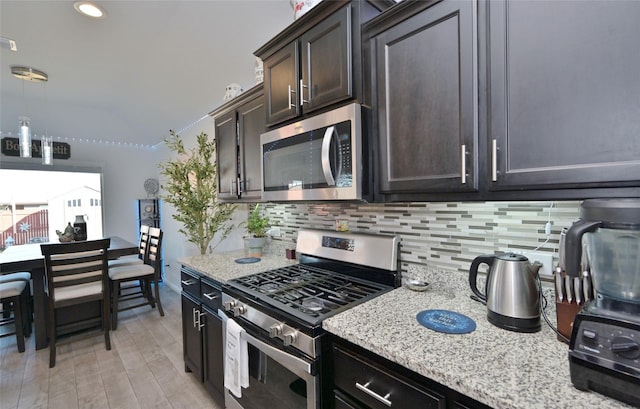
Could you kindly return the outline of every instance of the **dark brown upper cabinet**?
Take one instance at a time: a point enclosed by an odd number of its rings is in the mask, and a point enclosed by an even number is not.
[[[384,20],[367,27],[371,56],[374,132],[377,137],[376,196],[378,201],[401,200],[407,195],[412,198],[415,194],[446,192],[475,192],[478,188],[477,76],[476,53],[477,47],[475,27],[476,13],[474,1],[444,1],[438,2],[412,2],[399,6],[397,11]]]
[[[235,98],[211,113],[215,123],[216,153],[218,176],[218,200],[230,202],[251,201],[257,201],[261,200],[262,185],[261,180],[261,162],[260,135],[265,132],[265,118],[263,88],[261,83]]]
[[[264,76],[266,120],[267,126],[273,126],[348,100],[361,100],[363,82],[361,48],[361,24],[375,16],[395,2],[384,1],[353,1],[338,0],[321,2],[254,53],[264,61]]]
[[[585,196],[638,194],[638,189],[613,192],[597,191],[575,192],[577,188],[640,187],[640,54],[638,50],[640,1],[588,2],[554,1],[541,4],[536,1],[495,1],[482,3],[486,7],[488,103],[487,155],[490,159],[487,176],[491,191],[543,189],[568,189],[555,195],[561,197],[573,195]]]

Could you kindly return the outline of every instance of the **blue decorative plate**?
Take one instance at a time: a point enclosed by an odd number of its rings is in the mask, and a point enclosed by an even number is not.
[[[450,334],[463,334],[473,332],[476,328],[476,324],[474,320],[465,315],[453,311],[445,310],[425,310],[418,313],[416,317],[419,323],[424,326],[435,331]]]
[[[248,257],[246,258],[241,258],[235,259],[235,262],[239,264],[247,264],[259,262],[262,259],[255,257]]]

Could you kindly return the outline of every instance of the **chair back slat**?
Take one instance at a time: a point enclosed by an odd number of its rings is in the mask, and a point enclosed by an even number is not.
[[[162,230],[158,228],[152,227],[149,230],[149,245],[147,255],[147,259],[146,263],[154,267],[155,271],[159,273],[161,261],[161,249],[163,234]]]
[[[110,244],[110,239],[58,244],[41,244],[41,251],[45,258],[45,274],[50,295],[57,288],[68,287],[97,282],[105,282],[108,273],[108,259],[107,250]]]
[[[150,226],[144,224],[140,226],[140,237],[138,249],[138,253],[137,254],[139,259],[144,261],[146,259],[149,236],[149,232]]]

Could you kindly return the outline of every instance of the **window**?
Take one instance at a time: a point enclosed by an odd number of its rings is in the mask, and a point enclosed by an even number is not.
[[[57,241],[56,230],[64,230],[68,223],[73,224],[77,215],[83,215],[87,222],[88,238],[103,238],[102,214],[101,201],[94,198],[101,195],[101,175],[99,171],[92,172],[37,170],[0,169],[0,248],[5,247],[7,242],[13,242],[14,245],[52,241]],[[82,203],[88,203],[93,200],[93,205],[83,207]]]

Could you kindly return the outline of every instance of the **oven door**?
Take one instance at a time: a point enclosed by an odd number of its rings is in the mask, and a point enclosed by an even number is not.
[[[242,335],[247,340],[249,355],[249,388],[242,388],[242,398],[237,398],[225,388],[225,404],[227,409],[262,409],[266,408],[291,409],[320,409],[319,394],[319,377],[312,374],[312,363],[292,355],[264,342],[246,332]]]

